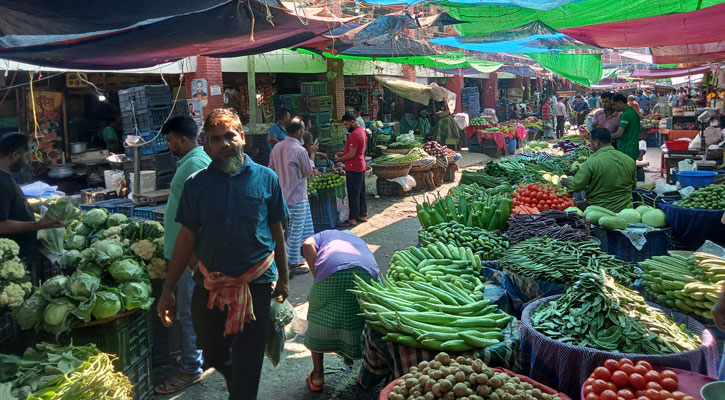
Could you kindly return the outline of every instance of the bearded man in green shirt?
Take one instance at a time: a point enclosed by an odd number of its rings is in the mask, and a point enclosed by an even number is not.
[[[628,106],[626,97],[622,93],[617,93],[612,98],[613,108],[618,112],[623,112],[620,118],[619,127],[618,131],[612,134],[612,138],[615,142],[616,149],[626,154],[636,161],[639,156],[639,148],[640,118],[639,113],[635,111],[633,107]]]
[[[602,207],[614,212],[618,212],[624,209],[633,207],[633,200],[632,191],[636,186],[636,162],[627,155],[613,148],[611,144],[612,135],[607,128],[594,128],[590,135],[591,143],[590,147],[594,152],[580,167],[574,176],[569,178],[562,178],[561,183],[571,192],[586,191],[587,204]]]

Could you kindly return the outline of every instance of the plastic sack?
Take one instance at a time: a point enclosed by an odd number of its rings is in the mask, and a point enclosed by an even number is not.
[[[387,179],[387,181],[396,183],[402,186],[404,192],[407,192],[411,190],[416,186],[416,182],[414,178],[410,175],[406,175],[406,176],[399,177],[391,179]]]
[[[275,368],[279,364],[283,352],[286,339],[285,326],[292,322],[295,315],[294,310],[288,301],[281,303],[277,302],[277,298],[272,298],[270,308],[270,315],[269,324],[265,349],[265,353],[272,364]]]
[[[412,132],[414,131],[409,131],[409,133],[399,135],[396,139],[396,142],[402,142],[411,141],[415,140],[414,134]]]
[[[702,246],[697,249],[697,252],[702,252],[712,254],[716,256],[725,258],[725,248],[724,248],[707,239]]]
[[[349,219],[349,200],[347,196],[343,199],[337,198],[338,220],[339,223],[343,223]]]

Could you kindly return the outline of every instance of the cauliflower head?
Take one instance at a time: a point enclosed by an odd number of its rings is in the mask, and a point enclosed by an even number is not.
[[[23,264],[19,258],[15,257],[11,259],[4,262],[0,265],[0,279],[9,280],[13,280],[22,279],[26,273],[25,268]]]
[[[151,279],[163,279],[166,277],[167,265],[167,261],[161,258],[153,257],[147,266],[147,271]]]
[[[14,308],[19,306],[23,303],[26,293],[21,285],[11,282],[9,282],[0,292],[0,306],[7,306],[11,308]]]
[[[146,261],[151,260],[156,252],[156,245],[146,238],[135,243],[131,244],[130,248],[134,255]]]
[[[0,238],[0,260],[8,260],[18,256],[19,252],[19,245],[14,241],[10,239],[4,238]]]
[[[103,237],[106,238],[110,238],[116,236],[120,237],[122,230],[122,226],[113,226],[103,231]]]

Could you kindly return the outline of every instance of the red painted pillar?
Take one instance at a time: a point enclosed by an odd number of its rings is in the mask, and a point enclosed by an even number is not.
[[[192,98],[192,93],[194,89],[192,82],[197,79],[206,79],[206,84],[207,103],[203,108],[203,115],[204,117],[214,109],[224,107],[224,89],[221,64],[222,59],[202,56],[197,56],[196,71],[192,73],[186,74],[185,82],[187,98]]]
[[[410,81],[415,82],[416,80],[416,70],[415,66],[411,65],[404,64],[403,67],[403,75],[404,79]]]
[[[489,73],[489,78],[484,81],[483,96],[483,104],[484,108],[495,108],[498,92],[498,77],[496,72],[491,72],[493,73]]]
[[[456,94],[456,102],[455,113],[461,113],[463,109],[462,110],[462,105],[461,94],[464,82],[463,75],[455,75],[450,77],[447,83],[446,88],[452,92]]]

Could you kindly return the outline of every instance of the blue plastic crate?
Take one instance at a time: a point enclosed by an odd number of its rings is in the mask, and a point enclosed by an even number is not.
[[[655,132],[657,133],[648,134],[647,137],[646,141],[647,147],[659,147],[660,145],[660,137],[659,132]]]
[[[118,91],[120,108],[122,112],[126,112],[134,110],[139,110],[149,108],[169,106],[172,105],[172,99],[169,87],[165,85],[145,85]]]
[[[337,226],[338,218],[338,212],[337,208],[336,197],[333,197],[321,199],[311,197],[309,201],[315,233],[325,230],[333,229]]]
[[[120,213],[121,209],[119,208],[123,205],[133,204],[133,200],[129,199],[112,199],[98,202],[82,204],[80,206],[81,210],[86,211],[95,208],[104,208],[110,213]]]
[[[592,231],[593,236],[600,240],[602,250],[620,260],[626,261],[635,264],[651,258],[655,256],[667,255],[667,251],[670,250],[670,241],[668,232],[671,228],[656,230],[645,234],[646,242],[641,250],[637,250],[628,238],[620,232],[608,230],[598,227],[594,227]]]
[[[160,206],[150,206],[136,207],[133,211],[132,217],[142,218],[148,220],[154,220],[154,214],[157,210],[161,209],[165,209],[166,205],[162,205]]]
[[[148,131],[146,132],[140,132],[137,136],[141,136],[142,140],[149,143],[140,147],[141,155],[149,155],[163,152],[168,150],[167,141],[165,135],[161,134],[157,131]],[[133,156],[133,147],[125,147],[125,151],[127,156]],[[129,135],[124,135],[124,142],[125,138]]]
[[[134,204],[125,204],[119,206],[119,213],[126,215],[128,217],[132,217],[133,215],[133,211],[135,207]]]
[[[164,106],[166,107],[154,108],[150,108],[130,111],[122,113],[122,124],[124,134],[134,134],[137,132],[154,131],[158,132],[166,121],[170,117],[172,110],[172,106]]]

